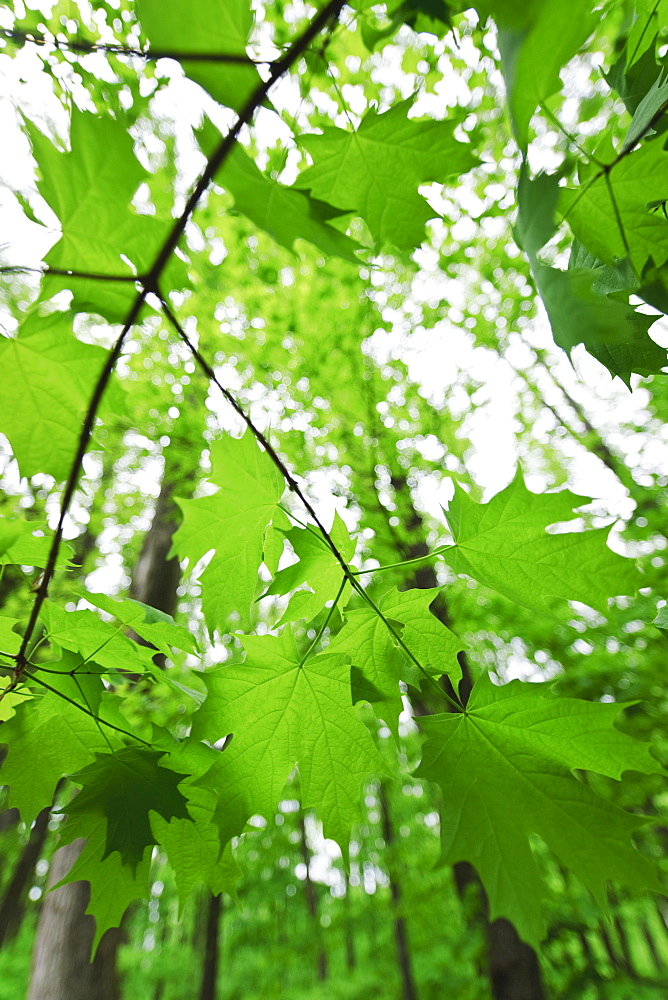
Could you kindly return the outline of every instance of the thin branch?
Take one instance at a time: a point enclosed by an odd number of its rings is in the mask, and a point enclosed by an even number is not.
[[[51,38],[41,35],[16,29],[0,29],[0,37],[21,43],[31,43],[43,46],[51,46],[61,51],[85,54],[102,53],[119,56],[138,58],[148,61],[155,61],[165,58],[181,61],[245,65],[262,65],[271,64],[272,60],[255,60],[243,53],[195,52],[158,48],[146,50],[113,43],[101,43],[73,40],[63,40],[55,36]]]
[[[0,267],[0,274],[7,273],[35,273],[45,276],[51,275],[98,281],[122,282],[143,283],[143,275],[114,275],[48,267],[38,267],[18,265],[5,265]]]
[[[72,466],[65,485],[58,521],[43,574],[19,652],[12,681],[0,695],[0,700],[17,685],[28,666],[26,651],[55,571],[65,523],[78,481],[82,462],[101,401],[130,330],[138,319],[147,296],[153,292],[159,293],[158,285],[162,274],[185,231],[190,219],[217,172],[231,153],[243,127],[250,123],[256,111],[263,103],[272,87],[301,57],[315,37],[339,16],[346,0],[331,0],[320,11],[282,57],[272,65],[268,79],[257,87],[240,112],[235,123],[210,157],[179,218],[175,221],[148,274],[142,280],[142,287],[129,310],[121,331],[109,354],[95,385],[82,426]],[[339,554],[338,559],[348,572],[345,562]]]
[[[345,577],[353,584],[354,578],[347,562],[319,518],[313,506],[284,462],[264,433],[255,425],[252,419],[245,411],[236,398],[218,379],[212,367],[193,343],[163,295],[158,290],[158,294],[165,315],[176,332],[191,352],[200,368],[210,381],[217,386],[226,400],[240,417],[258,442],[266,452],[283,477],[288,487],[299,499],[321,532],[329,548],[341,566]]]
[[[604,175],[609,186],[609,177],[612,169],[631,153],[653,128],[656,123],[668,111],[668,99],[658,109],[635,138],[630,143],[626,144],[609,164],[605,164],[582,185],[578,191],[576,196],[562,217],[562,221],[566,221],[569,214],[575,206],[592,185]]]
[[[459,711],[464,711],[464,707],[442,690],[433,677],[420,662],[382,611],[359,583],[356,573],[351,569],[328,532],[322,524],[314,508],[272,445],[261,431],[255,425],[232,393],[220,383],[212,367],[191,341],[180,322],[163,296],[158,292],[162,307],[168,320],[191,352],[200,368],[210,381],[217,386],[225,398],[243,420],[250,431],[266,452],[280,472],[288,486],[300,500],[320,530],[328,546],[343,570],[342,590],[345,580],[349,581],[352,587],[381,620],[397,643],[429,682],[433,684],[441,695]]]

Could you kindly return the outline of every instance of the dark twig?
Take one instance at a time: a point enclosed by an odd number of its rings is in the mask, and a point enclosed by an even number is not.
[[[267,453],[283,477],[289,489],[298,497],[321,532],[333,554],[341,566],[345,576],[353,583],[354,577],[345,559],[331,537],[322,524],[313,506],[269,440],[255,424],[234,396],[218,379],[212,367],[199,351],[190,339],[164,297],[159,293],[162,308],[171,325],[191,352],[200,368],[210,381],[217,386],[227,401],[241,418],[258,442]]]
[[[330,0],[313,19],[303,33],[272,66],[268,79],[258,86],[240,112],[235,123],[209,159],[179,218],[175,221],[149,272],[142,280],[142,286],[129,311],[120,333],[110,352],[95,385],[82,426],[72,466],[65,485],[58,521],[43,574],[36,595],[18,656],[11,683],[0,694],[0,699],[15,688],[28,666],[26,652],[56,567],[65,522],[76,488],[82,463],[101,401],[130,329],[138,319],[147,296],[151,293],[159,294],[159,280],[182,236],[192,215],[212,180],[231,152],[243,127],[250,123],[256,111],[263,103],[272,87],[298,60],[318,34],[337,19],[346,0]]]
[[[356,573],[351,569],[329,533],[322,524],[313,506],[271,443],[255,424],[231,392],[221,384],[209,362],[202,355],[188,336],[179,320],[162,294],[158,290],[158,295],[164,312],[171,325],[188,348],[204,374],[220,390],[224,397],[242,419],[250,431],[266,452],[280,472],[289,488],[300,500],[319,529],[328,546],[342,568],[343,574],[343,581],[335,602],[339,599],[346,579],[353,588],[383,623],[396,642],[430,683],[437,688],[438,693],[459,711],[464,711],[463,706],[447,694],[420,662],[387,617],[360,584]]]
[[[25,273],[35,273],[45,276],[51,275],[99,281],[143,283],[143,276],[131,275],[111,275],[98,273],[48,267],[37,267],[18,265],[5,265],[0,267],[0,274]]]
[[[271,60],[255,60],[243,53],[195,52],[157,48],[147,50],[110,43],[100,43],[77,40],[64,40],[55,36],[51,38],[30,32],[13,29],[0,29],[0,37],[21,43],[31,43],[43,46],[51,46],[59,50],[84,54],[103,53],[110,55],[138,58],[148,61],[155,61],[165,58],[181,61],[247,65],[258,65],[271,64]]]

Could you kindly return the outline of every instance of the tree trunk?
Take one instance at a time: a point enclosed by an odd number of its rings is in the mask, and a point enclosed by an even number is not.
[[[31,830],[29,839],[24,847],[4,894],[0,907],[0,947],[14,938],[20,928],[25,910],[25,903],[30,881],[47,838],[50,807],[46,807],[38,815]]]
[[[392,856],[394,840],[394,834],[386,786],[381,781],[378,794],[381,810],[382,828],[383,836],[390,861],[389,870],[390,886],[394,927],[394,933],[398,963],[402,985],[402,994],[403,1000],[419,1000],[413,972],[411,955],[405,918],[402,912],[402,889],[396,868],[392,863]]]
[[[300,837],[300,850],[305,869],[305,896],[309,917],[313,931],[313,938],[316,943],[316,968],[318,981],[323,981],[327,979],[328,971],[327,955],[323,941],[318,909],[318,902],[314,884],[310,875],[310,853],[307,842],[306,835],[304,813],[300,806],[298,818]]]
[[[222,910],[222,894],[215,896],[209,892],[207,914],[204,959],[201,986],[199,996],[201,1000],[216,1000],[219,957],[219,939]]]
[[[33,967],[28,1000],[120,1000],[119,984],[116,968],[116,953],[123,936],[119,929],[111,929],[102,937],[92,964],[90,959],[94,930],[94,918],[85,915],[90,892],[88,882],[78,882],[61,887],[45,896],[33,950]],[[146,535],[133,575],[130,593],[135,599],[172,615],[176,606],[179,577],[179,561],[166,559],[176,527],[176,506],[172,499],[173,488],[185,489],[191,484],[199,455],[195,458],[189,449],[185,471],[174,453],[166,452],[162,485],[151,525]],[[55,884],[67,874],[83,846],[83,840],[59,849],[54,855],[49,884]],[[190,412],[187,425],[194,416]]]
[[[485,915],[490,984],[494,1000],[544,1000],[539,961],[535,951],[520,939],[511,923],[503,918],[490,923]],[[427,555],[429,551],[425,541],[422,518],[413,506],[405,475],[392,475],[391,483],[405,510],[404,522],[411,537],[415,539],[411,544],[403,547],[400,555],[402,559],[412,559]],[[458,893],[462,899],[475,887],[480,896],[482,913],[487,914],[487,899],[476,871],[469,862],[458,862],[452,867]],[[427,562],[414,570],[412,584],[417,587],[429,589],[440,586],[433,565]],[[460,701],[466,705],[472,688],[472,679],[465,653],[460,651],[458,658],[463,673],[458,690]],[[431,607],[432,612],[446,626],[450,625],[446,602],[441,593]],[[444,676],[443,683],[446,690],[453,691],[449,679]]]
[[[346,967],[351,973],[356,967],[356,959],[355,944],[352,921],[350,891],[350,884],[345,869],[342,871],[345,889],[344,900],[345,919],[344,928],[345,951],[346,957]]]
[[[61,887],[47,895],[40,916],[37,934],[39,946],[35,948],[27,1000],[117,1000],[120,995],[114,962],[109,959],[115,955],[120,936],[118,928],[106,932],[101,941],[94,962],[89,962],[95,927],[93,917],[84,914],[88,904],[90,889],[87,882],[76,882]],[[65,877],[80,854],[84,841],[80,839],[58,849],[53,856],[47,887],[51,887]]]

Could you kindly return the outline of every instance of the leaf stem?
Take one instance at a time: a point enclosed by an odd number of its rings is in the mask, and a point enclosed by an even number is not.
[[[101,724],[130,738],[148,747],[153,747],[152,743],[146,741],[140,737],[111,723],[104,719],[99,717],[89,709],[78,703],[73,699],[54,688],[39,678],[35,675],[31,675],[31,679],[40,685],[91,717],[96,721],[98,725]],[[9,686],[4,690],[9,691]]]
[[[328,625],[335,608],[343,592],[346,582],[345,576],[341,582],[340,586],[332,604],[321,627],[299,663],[299,668],[303,667],[312,650],[320,640],[324,632]]]
[[[439,554],[438,550],[423,556],[417,557],[388,564],[381,565],[370,569],[351,570],[351,573],[356,576],[378,573],[397,568],[401,568],[407,566],[418,565],[437,557]]]

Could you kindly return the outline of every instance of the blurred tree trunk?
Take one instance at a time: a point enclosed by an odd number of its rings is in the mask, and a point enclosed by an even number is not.
[[[219,959],[219,941],[222,910],[222,894],[214,895],[207,891],[208,898],[204,956],[201,985],[199,996],[199,1000],[216,1000],[218,994],[217,986]]]
[[[486,915],[488,911],[487,898],[477,873],[471,864],[465,861],[456,863],[453,867],[456,888],[461,899],[475,892],[480,901],[479,908],[484,917],[487,942],[489,976],[493,1000],[545,1000],[538,958],[534,950],[520,939],[512,924],[504,918],[489,922]],[[414,506],[405,476],[396,472],[390,477],[393,488],[404,513],[403,522],[411,541],[400,546],[400,558],[404,560],[422,557],[429,553],[422,518]],[[440,586],[433,565],[427,562],[414,570],[411,586],[428,589]],[[465,653],[461,652],[457,655],[463,673],[458,688],[459,699],[466,706],[472,687],[472,678]],[[450,626],[446,602],[441,593],[431,605],[431,610],[444,625]],[[448,693],[454,693],[448,677],[443,677],[443,684]],[[419,706],[424,714],[430,712],[429,706]],[[454,707],[449,705],[448,710],[454,711]]]
[[[121,929],[110,929],[104,934],[91,963],[91,950],[94,933],[94,919],[85,915],[90,889],[86,881],[66,885],[46,894],[42,907],[33,950],[33,966],[27,1000],[120,1000],[120,989],[116,965],[117,951],[123,937]],[[171,446],[166,451],[161,487],[150,528],[146,534],[133,572],[130,593],[133,598],[172,615],[176,606],[180,569],[178,560],[166,558],[177,526],[178,510],[172,498],[175,488],[182,493],[191,491],[198,466],[199,454],[194,452],[188,439],[195,420],[202,419],[203,407],[185,404],[183,420],[177,425],[181,440],[172,434]],[[55,884],[65,876],[82,850],[84,841],[79,840],[58,849],[53,856],[49,885]],[[88,556],[94,547],[87,541],[84,547]]]
[[[114,960],[121,932],[117,929],[111,929],[104,934],[92,964],[90,957],[95,928],[93,917],[84,914],[89,900],[90,889],[87,882],[74,882],[47,894],[40,916],[27,1000],[118,1000],[120,995]],[[58,849],[53,856],[47,884],[48,889],[65,877],[80,854],[84,842],[80,839]]]
[[[26,898],[35,869],[47,837],[50,806],[39,813],[30,832],[29,840],[24,847],[5,890],[0,906],[0,947],[13,939],[20,928],[25,912]]]
[[[311,853],[308,846],[306,834],[304,813],[300,803],[298,819],[300,838],[300,850],[305,870],[305,879],[304,884],[307,909],[312,928],[313,939],[316,943],[316,968],[318,981],[323,981],[327,979],[328,971],[327,955],[322,937],[317,896],[314,884],[311,878],[310,869]]]
[[[402,887],[393,855],[394,833],[386,784],[380,781],[378,792],[381,813],[382,831],[387,853],[395,940],[399,970],[401,979],[403,1000],[418,1000],[418,995],[413,970],[405,917],[402,911]]]

